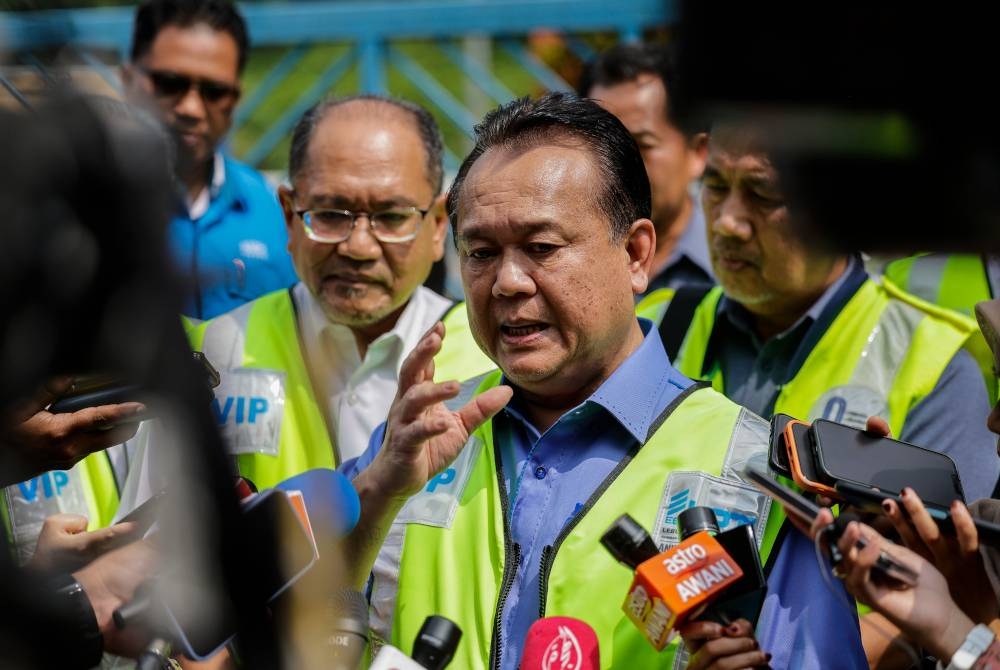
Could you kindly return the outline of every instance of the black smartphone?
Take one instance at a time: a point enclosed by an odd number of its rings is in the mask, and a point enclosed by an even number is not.
[[[772,470],[786,477],[791,478],[792,474],[790,469],[788,453],[785,438],[785,426],[794,418],[786,414],[778,414],[773,415],[770,424],[770,437],[769,464]]]
[[[845,480],[839,482],[835,485],[839,498],[862,511],[879,514],[884,512],[881,506],[882,500],[891,499],[895,501],[904,516],[908,516],[906,509],[899,495],[888,491],[856,484]],[[983,543],[995,547],[1000,547],[1000,525],[973,517],[973,521],[978,533],[979,540]],[[954,536],[956,532],[948,509],[924,503],[928,513],[944,534]]]
[[[782,504],[787,512],[794,514],[810,525],[811,525],[821,510],[816,504],[763,473],[748,467],[744,474],[748,480],[764,493]],[[873,571],[881,578],[892,580],[906,586],[916,586],[918,575],[912,570],[883,553],[873,567]],[[844,526],[835,523],[828,539],[831,544],[836,542]],[[856,546],[862,549],[866,544],[862,537]]]
[[[889,438],[874,436],[862,430],[827,420],[816,420],[810,428],[818,473],[833,483],[845,481],[898,494],[907,486],[912,487],[926,504],[947,509],[954,500],[965,500],[957,468],[953,460],[945,454]]]
[[[785,437],[792,478],[799,487],[806,491],[821,495],[833,495],[834,489],[823,479],[816,466],[809,424],[796,420],[791,420],[786,424]]]

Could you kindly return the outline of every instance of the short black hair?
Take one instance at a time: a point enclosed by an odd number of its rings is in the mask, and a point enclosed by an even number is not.
[[[669,100],[677,89],[677,70],[672,49],[664,45],[649,43],[621,43],[603,52],[587,63],[579,81],[577,91],[580,96],[589,97],[590,91],[597,86],[613,86],[633,81],[643,74],[652,74],[660,79],[668,96],[667,119],[672,122]]]
[[[491,148],[526,147],[557,143],[568,139],[582,142],[593,156],[603,183],[603,190],[598,196],[600,206],[608,220],[610,240],[615,243],[622,241],[636,220],[651,217],[650,185],[638,146],[620,121],[593,101],[568,93],[550,93],[536,100],[525,97],[503,105],[487,114],[475,128],[476,145],[461,165],[448,196],[447,209],[453,230],[457,225],[460,197],[465,178],[477,159]]]
[[[356,101],[367,101],[389,105],[412,115],[426,154],[426,175],[436,197],[441,192],[443,184],[443,141],[439,127],[433,115],[423,107],[415,103],[397,98],[371,94],[360,94],[352,96],[326,99],[314,105],[304,113],[297,123],[293,131],[289,153],[288,172],[289,180],[293,181],[305,166],[308,149],[316,128],[332,110],[345,104]]]
[[[168,26],[189,27],[204,23],[214,30],[230,34],[236,42],[238,49],[238,71],[242,73],[247,59],[249,44],[247,28],[244,20],[234,3],[228,0],[147,0],[138,7],[135,18],[130,59],[135,62],[148,53],[156,37],[162,29]]]

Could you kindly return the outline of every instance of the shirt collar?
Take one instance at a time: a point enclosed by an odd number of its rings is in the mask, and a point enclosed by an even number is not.
[[[706,222],[704,217],[704,213],[700,205],[700,194],[692,194],[693,204],[684,233],[680,236],[666,266],[671,267],[682,258],[686,257],[705,272],[710,277],[714,277],[712,270],[710,257],[708,252]]]
[[[653,423],[670,403],[693,382],[675,369],[670,363],[657,330],[649,320],[638,318],[644,337],[642,343],[600,386],[589,398],[566,414],[582,409],[587,412],[599,407],[606,411],[640,444],[646,443]],[[516,391],[512,405],[507,412],[530,427],[530,423],[525,418]],[[504,376],[503,383],[509,383]]]
[[[411,351],[424,333],[424,325],[429,320],[423,317],[432,313],[440,319],[452,303],[430,290],[420,286],[414,292],[397,321],[391,330],[378,337],[368,348],[369,352],[389,346],[397,345],[401,347],[401,352]],[[357,347],[353,333],[349,327],[331,322],[327,317],[318,300],[301,281],[300,282],[292,289],[299,315],[299,325],[307,350],[316,351],[316,346],[326,334],[340,346]],[[399,355],[395,361],[397,374],[405,356]]]
[[[800,330],[806,330],[811,324],[820,320],[830,308],[834,314],[839,312],[844,303],[856,290],[867,276],[859,258],[852,255],[845,270],[810,307],[807,311],[788,328],[773,337],[784,338]],[[719,312],[728,322],[739,330],[752,337],[756,345],[760,346],[756,333],[753,316],[742,304],[723,295],[719,303]],[[843,296],[845,287],[852,288],[849,294]]]
[[[194,220],[201,218],[208,210],[211,205],[220,195],[226,183],[225,159],[221,152],[214,152],[211,177],[207,187],[191,200],[181,186],[182,199],[187,209],[190,218]]]

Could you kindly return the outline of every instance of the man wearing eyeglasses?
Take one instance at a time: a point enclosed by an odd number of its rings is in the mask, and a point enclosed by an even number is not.
[[[441,374],[463,380],[494,368],[471,337],[464,305],[455,305],[421,285],[443,252],[447,220],[442,183],[442,142],[436,122],[424,108],[401,100],[363,96],[322,102],[305,113],[293,131],[289,159],[289,185],[278,189],[291,251],[300,281],[288,290],[275,291],[198,326],[190,332],[192,343],[221,371],[221,384],[215,389],[214,412],[241,474],[263,489],[312,468],[331,468],[363,453],[372,432],[385,420],[396,392],[402,361],[439,319],[444,321],[450,345],[434,359]],[[163,487],[165,449],[140,447],[122,498],[120,515]]]
[[[246,61],[248,46],[246,25],[234,5],[226,0],[148,0],[137,9],[130,62],[123,68],[122,77],[128,99],[145,108],[165,125],[176,147],[175,170],[180,198],[168,232],[178,266],[192,280],[192,298],[185,307],[185,314],[200,319],[210,318],[271,291],[294,284],[294,271],[285,247],[287,239],[274,193],[257,171],[224,155],[218,147],[231,126],[233,113],[240,96],[240,76]]]

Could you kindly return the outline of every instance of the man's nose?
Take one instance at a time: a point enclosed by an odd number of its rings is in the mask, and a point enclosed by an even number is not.
[[[749,240],[753,234],[753,228],[750,222],[749,213],[742,198],[737,194],[729,193],[714,209],[711,213],[711,225],[713,233],[724,236],[736,238],[742,241]]]
[[[200,119],[205,118],[207,113],[205,104],[197,85],[192,85],[188,89],[176,103],[174,106],[174,111],[177,115],[191,118]]]
[[[381,245],[372,233],[371,222],[368,216],[363,214],[357,216],[348,238],[337,244],[337,250],[340,255],[357,260],[371,260],[379,257],[383,251]]]
[[[506,253],[501,259],[492,290],[493,297],[508,297],[520,294],[533,294],[536,287],[530,274],[523,265],[523,259],[518,254]]]

